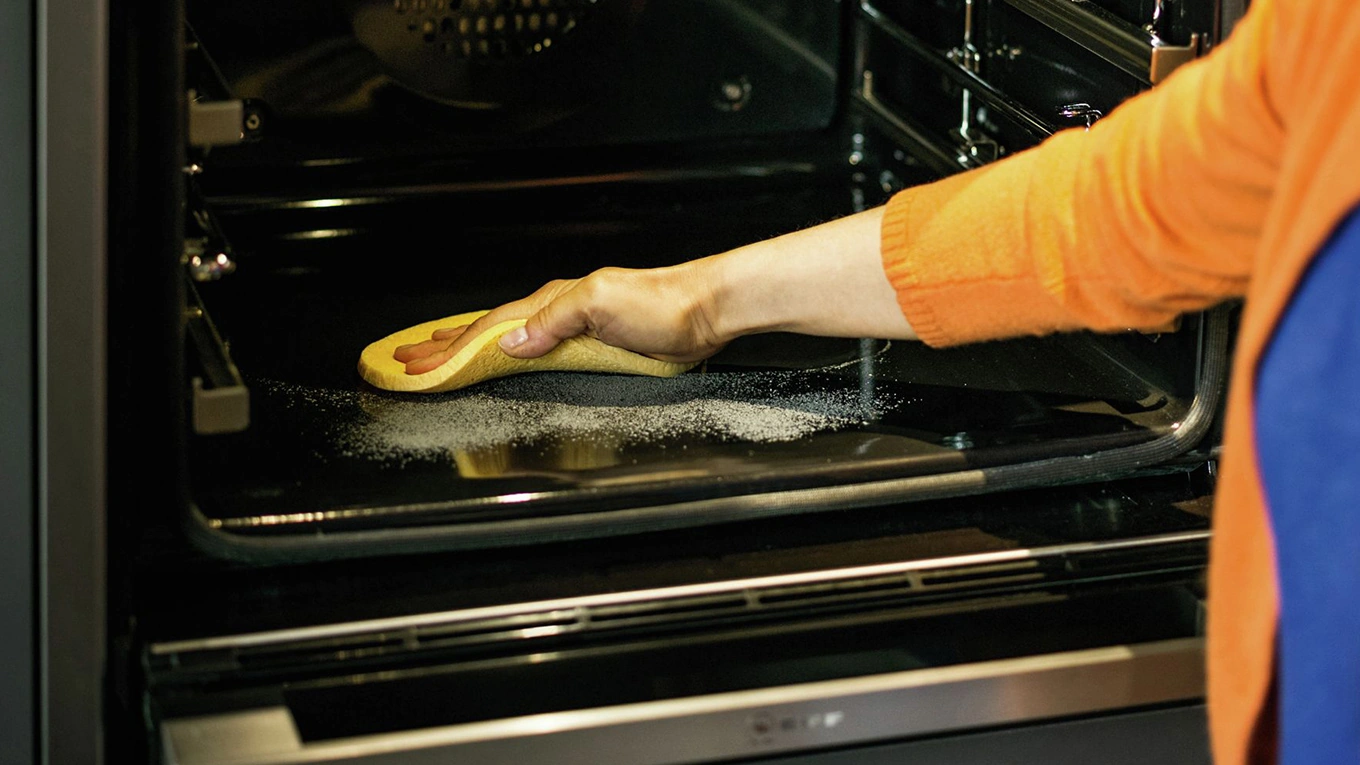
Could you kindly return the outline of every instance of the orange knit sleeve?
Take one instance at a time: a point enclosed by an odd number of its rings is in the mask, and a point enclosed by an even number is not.
[[[907,319],[925,342],[938,345],[1081,328],[1108,331],[1162,326],[1180,313],[1200,309],[1245,292],[1260,231],[1279,170],[1283,131],[1273,96],[1278,75],[1267,68],[1274,29],[1274,0],[1256,0],[1236,31],[1209,56],[1183,67],[1162,85],[1123,104],[1089,130],[1065,130],[1035,148],[982,168],[901,192],[888,203],[882,229],[882,261]]]

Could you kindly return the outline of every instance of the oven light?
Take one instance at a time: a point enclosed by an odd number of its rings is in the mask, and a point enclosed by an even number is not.
[[[529,627],[519,630],[519,637],[529,639],[534,638],[549,637],[562,634],[567,630],[561,625],[540,625],[542,626]]]
[[[333,198],[331,199],[320,199],[300,201],[296,203],[296,207],[307,208],[318,208],[341,207],[353,204],[353,200],[347,199]]]
[[[370,205],[381,203],[385,199],[371,196],[354,196],[356,197],[338,198],[303,199],[287,201],[279,204],[279,208],[292,209],[315,209]]]
[[[281,238],[287,241],[297,241],[341,238],[357,234],[360,230],[352,228],[345,229],[319,229],[295,232],[283,235]]]

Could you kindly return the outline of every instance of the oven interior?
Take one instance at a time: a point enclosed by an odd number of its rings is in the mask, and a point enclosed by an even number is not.
[[[126,668],[114,684],[147,737],[135,743],[176,762],[163,723],[283,706],[304,744],[446,726],[1197,635],[1216,429],[1231,322],[1227,310],[1188,317],[1162,332],[1029,338],[936,351],[911,343],[773,335],[740,339],[697,370],[671,380],[557,373],[517,376],[434,397],[371,390],[354,371],[361,348],[398,328],[519,298],[551,278],[580,276],[602,266],[652,267],[707,255],[875,206],[899,189],[978,166],[1095,119],[1157,79],[1157,54],[1207,50],[1221,23],[1214,3],[1154,4],[1119,0],[1082,3],[1083,18],[1063,18],[1055,0],[814,0],[344,0],[289,3],[114,3],[115,50],[130,75],[113,86],[129,117],[116,174],[113,324],[145,342],[115,344],[114,409],[124,433],[151,429],[166,445],[142,453],[115,449],[115,573],[130,584],[111,616]]]
[[[911,67],[953,65],[908,25],[923,17],[909,2],[893,6],[712,0],[697,2],[414,2],[190,4],[189,127],[209,136],[223,92],[241,100],[241,142],[195,149],[188,189],[192,350],[205,371],[194,381],[193,436],[187,439],[191,535],[216,554],[261,561],[513,545],[828,509],[901,497],[984,491],[1119,472],[1193,447],[1211,418],[1226,333],[1221,316],[1193,317],[1164,333],[1029,339],[936,352],[911,343],[774,336],[743,338],[694,372],[672,381],[558,374],[515,377],[440,396],[401,396],[366,388],[353,369],[364,345],[401,327],[522,297],[550,278],[581,276],[602,266],[650,267],[707,255],[878,205],[893,191],[1023,148],[1057,125],[1058,112],[1034,103],[1075,98],[1071,93],[1016,93],[1005,110],[973,103],[971,90]],[[1127,74],[1089,67],[1049,89],[1088,87],[1111,100],[1138,89]],[[1026,34],[998,2],[993,28]],[[959,140],[947,169],[937,133]],[[1020,65],[1044,60],[1038,34]],[[961,98],[967,118],[944,131],[930,122],[958,117]]]

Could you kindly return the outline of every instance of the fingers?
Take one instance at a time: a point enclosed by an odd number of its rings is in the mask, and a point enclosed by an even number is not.
[[[406,364],[405,370],[408,375],[419,375],[433,370],[444,364],[456,354],[452,349],[448,348],[428,355],[410,362]]]
[[[479,326],[486,323],[480,320],[466,326],[440,329],[433,332],[431,340],[399,346],[393,353],[393,359],[406,365],[406,373],[411,375],[422,374],[438,367],[445,363],[481,332]]]
[[[432,339],[437,340],[452,340],[465,333],[469,325],[465,325],[459,327],[445,328],[437,330],[432,334]]]
[[[399,346],[393,353],[393,358],[402,363],[408,363],[447,349],[451,345],[452,340],[429,340],[424,342]]]
[[[486,330],[502,322],[525,318],[532,315],[575,282],[555,281],[544,286],[528,297],[498,307],[466,326],[442,328],[433,332],[430,340],[401,346],[394,351],[393,359],[406,365],[406,373],[411,375],[422,374],[437,368],[445,363]],[[555,346],[555,342],[536,355],[541,355]]]

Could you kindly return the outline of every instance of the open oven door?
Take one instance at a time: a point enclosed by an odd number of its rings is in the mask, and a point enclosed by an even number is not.
[[[876,513],[838,514],[832,533],[809,522],[773,533],[757,524],[736,524],[723,544],[702,533],[645,535],[627,553],[573,543],[541,549],[537,566],[508,566],[492,557],[459,568],[445,560],[398,564],[360,578],[386,584],[364,593],[334,572],[326,589],[275,573],[245,598],[240,580],[215,595],[212,578],[189,585],[201,603],[171,611],[145,626],[159,638],[146,651],[152,731],[167,763],[442,762],[684,763],[716,761],[893,741],[944,757],[940,735],[993,729],[999,741],[1023,741],[1034,723],[1062,723],[1045,735],[1047,756],[1078,741],[1087,762],[1208,762],[1203,721],[1202,569],[1207,547],[1204,483],[1159,476],[1106,487],[1022,494],[1003,505],[963,500],[925,504],[932,523],[888,526]],[[230,635],[211,628],[224,620],[260,628]],[[1145,724],[1161,731],[1153,738],[1123,736]],[[335,613],[396,615],[335,621]],[[549,599],[517,601],[530,592]]]

